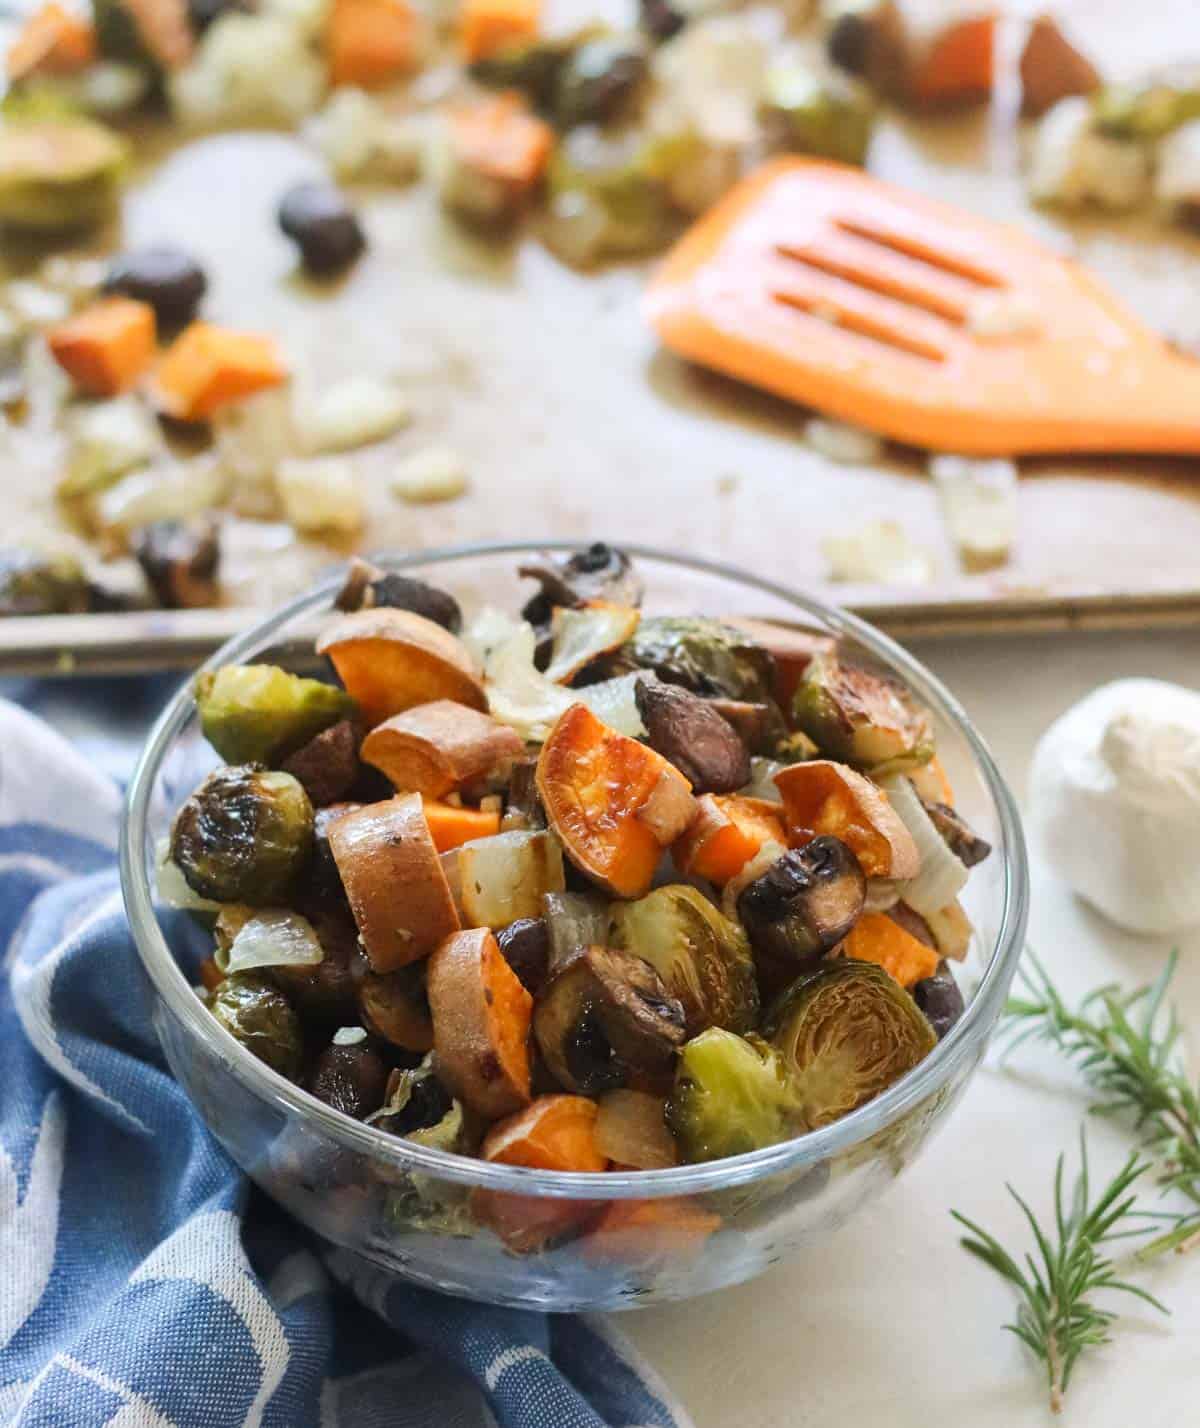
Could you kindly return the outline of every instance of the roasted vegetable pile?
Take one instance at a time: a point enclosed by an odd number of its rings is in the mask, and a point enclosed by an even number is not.
[[[519,619],[490,608],[465,622],[453,598],[418,582],[356,567],[317,643],[340,684],[305,679],[272,666],[227,667],[200,677],[195,691],[203,732],[226,764],[212,773],[178,811],[162,873],[171,900],[215,921],[215,949],[202,969],[203,997],[220,1024],[267,1064],[344,1113],[456,1153],[554,1170],[649,1169],[749,1152],[817,1129],[865,1104],[918,1064],[956,1023],[964,1004],[946,960],[964,957],[972,932],[958,895],[987,847],[955,811],[927,715],[899,685],[846,659],[829,637],[753,621],[641,617],[638,575],[620,551],[596,548],[522,569],[541,584]],[[468,1212],[524,1253],[576,1232],[597,1207],[564,1200],[541,1206],[478,1192]]]

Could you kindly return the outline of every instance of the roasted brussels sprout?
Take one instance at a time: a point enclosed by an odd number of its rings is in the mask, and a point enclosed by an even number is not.
[[[223,667],[200,675],[196,682],[196,699],[203,734],[220,755],[230,763],[273,763],[302,747],[318,732],[355,714],[355,706],[345,691],[336,686],[291,674],[274,665],[253,664]]]
[[[552,976],[539,997],[533,1013],[533,1032],[547,1065],[561,1085],[580,1094],[593,1095],[637,1082],[652,1084],[669,1078],[676,1052],[684,1040],[684,1012],[681,1003],[669,993],[655,969],[640,957],[616,949],[594,946],[585,949]]]
[[[801,1102],[779,1051],[755,1035],[744,1038],[721,1028],[711,1028],[688,1042],[679,1056],[674,1087],[667,1102],[666,1119],[684,1159],[695,1162],[746,1153],[777,1143],[806,1129]]]
[[[629,559],[621,550],[599,541],[563,560],[548,556],[521,565],[517,572],[523,577],[538,580],[542,589],[528,601],[522,611],[522,617],[537,628],[548,627],[555,607],[577,609],[591,600],[603,600],[614,604],[635,607],[640,606],[644,588]]]
[[[29,549],[0,549],[0,617],[30,615],[83,613],[92,608],[92,588],[80,563],[72,557],[63,555],[45,555]]]
[[[527,991],[536,997],[539,993],[548,975],[551,939],[545,918],[520,918],[497,933],[497,942],[501,952]],[[549,894],[555,898],[563,894]]]
[[[171,833],[171,856],[194,891],[211,900],[264,906],[282,903],[311,859],[313,839],[313,809],[302,787],[291,775],[263,770],[250,764],[217,769],[186,801],[177,814]]]
[[[695,887],[679,884],[658,888],[639,900],[614,905],[611,942],[645,959],[656,969],[670,993],[679,999],[685,1011],[688,1034],[693,1036],[713,1025],[740,1032],[750,1029],[757,1020],[759,1005],[754,966],[745,932],[737,923],[726,917]]]
[[[433,1029],[426,984],[426,963],[422,961],[382,974],[363,970],[360,978],[358,993],[360,1011],[363,1022],[385,1040],[408,1051],[424,1054],[433,1047]]]
[[[991,845],[979,836],[953,807],[939,802],[929,803],[922,801],[926,812],[951,851],[969,868],[975,866],[985,860],[991,852]]]
[[[730,722],[710,703],[682,687],[645,677],[638,679],[635,692],[636,705],[647,732],[647,742],[677,768],[689,781],[695,794],[733,792],[747,784],[751,774],[750,751]]]
[[[864,909],[867,882],[856,856],[840,839],[825,835],[787,853],[741,891],[737,900],[737,913],[757,954],[797,969],[835,946],[850,931]]]
[[[307,1081],[307,1089],[320,1100],[347,1115],[360,1120],[382,1107],[389,1074],[388,1067],[366,1034],[362,1032],[361,1039],[339,1043],[336,1039],[321,1052],[313,1066]]]
[[[814,657],[795,692],[792,712],[796,725],[814,740],[824,755],[870,771],[877,776],[900,771],[928,762],[934,751],[934,737],[929,717],[899,684],[856,666],[842,663],[835,654]]]
[[[90,226],[105,217],[116,203],[120,175],[126,160],[126,146],[117,136],[99,124],[85,119],[57,119],[8,122],[0,130],[0,222],[31,230],[57,231]]]
[[[947,962],[943,959],[934,975],[919,982],[911,990],[916,1004],[925,1015],[939,1040],[943,1038],[962,1016],[965,1006],[962,994]]]
[[[613,656],[616,674],[641,669],[652,671],[664,682],[679,685],[698,694],[757,703],[770,702],[774,678],[773,659],[767,651],[745,633],[714,619],[699,617],[651,617],[642,620],[635,635]]]
[[[299,1076],[303,1061],[303,1034],[300,1020],[288,999],[267,976],[256,972],[245,972],[224,978],[212,995],[208,1008],[218,1022],[245,1047],[271,1068],[292,1081]]]
[[[937,1041],[930,1024],[906,991],[879,965],[840,957],[820,963],[816,969],[799,976],[768,1011],[763,1030],[781,1054],[796,1083],[809,1127],[817,1128],[838,1119],[877,1096],[914,1067],[932,1050]]]
[[[168,609],[209,607],[218,603],[220,589],[218,579],[220,552],[218,527],[210,517],[194,521],[162,520],[140,528],[131,537],[132,550],[160,604]]]
[[[1107,85],[1095,94],[1092,101],[1096,127],[1103,134],[1114,139],[1141,142],[1157,140],[1186,123],[1200,118],[1200,66],[1185,64],[1169,68],[1138,83]]]
[[[455,634],[462,630],[462,613],[457,601],[447,593],[424,582],[395,573],[384,572],[356,557],[351,563],[345,584],[335,600],[336,608],[348,612],[381,607],[402,609],[426,618]]]
[[[571,51],[557,74],[552,108],[555,122],[565,129],[587,123],[610,123],[628,109],[646,79],[648,67],[642,44],[635,36],[601,35],[586,40]]]
[[[318,733],[283,761],[283,770],[293,775],[302,784],[315,808],[337,803],[346,797],[362,772],[358,751],[361,733],[353,720],[343,719]]]
[[[860,165],[864,164],[874,125],[876,105],[866,86],[836,69],[820,69],[794,61],[774,65],[768,70],[760,114],[768,142],[773,148]]]

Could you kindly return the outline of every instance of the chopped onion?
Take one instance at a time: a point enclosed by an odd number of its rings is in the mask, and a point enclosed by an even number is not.
[[[605,945],[608,941],[610,918],[608,902],[598,893],[549,892],[542,899],[542,915],[546,921],[550,943],[549,966],[551,973],[560,967],[582,948],[594,945]]]
[[[584,704],[604,723],[617,732],[632,738],[641,738],[647,733],[636,706],[636,684],[642,672],[635,672],[572,691],[574,700]]]
[[[276,486],[281,499],[285,518],[297,531],[305,533],[336,532],[351,534],[359,530],[364,522],[364,502],[355,474],[346,461],[332,458],[311,460],[286,460],[280,464],[276,477]]]
[[[212,428],[215,446],[223,464],[236,482],[249,484],[268,483],[273,479],[280,462],[293,452],[295,441],[291,390],[285,384],[256,394],[244,400],[224,403],[214,414]]]
[[[485,606],[466,626],[461,637],[476,666],[489,677],[491,673],[491,661],[495,655],[513,636],[521,627],[521,622],[505,611],[493,606]]]
[[[112,484],[123,474],[147,464],[161,445],[158,429],[146,408],[132,397],[98,403],[82,409],[74,421],[67,471],[58,486],[59,494],[68,498],[92,494]]]
[[[1035,201],[1077,207],[1090,203],[1115,211],[1133,208],[1145,198],[1150,182],[1150,151],[1147,145],[1109,138],[1094,129],[1092,102],[1082,95],[1065,98],[1048,111],[1037,128],[1031,159],[1029,187]]]
[[[892,805],[916,843],[920,859],[920,872],[903,886],[903,900],[929,921],[955,900],[968,880],[968,869],[949,848],[925,810],[910,781],[902,775],[894,775],[880,781]]]
[[[901,898],[901,889],[903,885],[895,880],[883,878],[872,878],[867,881],[865,902],[863,908],[863,913],[874,913],[885,912],[897,905]]]
[[[775,782],[775,776],[787,766],[776,760],[756,756],[751,759],[751,779],[739,792],[740,796],[754,798],[775,803],[782,804],[782,796]]]
[[[1002,564],[1008,557],[1014,542],[1017,510],[1017,470],[1010,460],[978,460],[952,455],[941,455],[930,459],[929,470],[938,491],[946,528],[964,564],[970,568],[979,568]]]
[[[323,156],[336,176],[341,180],[406,183],[416,178],[420,170],[423,146],[418,126],[410,120],[397,120],[363,89],[347,86],[336,88],[322,109],[304,126],[305,136]]]
[[[277,123],[290,127],[316,109],[326,84],[325,68],[311,45],[307,29],[311,17],[299,15],[255,14],[226,11],[207,28],[193,62],[168,74],[167,95],[174,114],[183,124],[196,128]]]
[[[465,843],[441,856],[442,865],[465,926],[501,929],[517,919],[540,917],[544,895],[564,890],[565,881],[561,843],[550,831],[508,831]]]
[[[368,1033],[364,1027],[358,1025],[341,1027],[334,1034],[332,1038],[332,1044],[339,1046],[350,1046],[359,1044],[367,1039]]]
[[[303,917],[293,912],[279,909],[266,909],[257,912],[244,923],[234,939],[228,953],[226,972],[230,975],[260,967],[277,966],[305,967],[319,965],[324,959],[324,949],[311,924]]]
[[[665,1104],[659,1097],[638,1091],[617,1090],[600,1097],[594,1131],[595,1144],[600,1153],[617,1164],[641,1170],[664,1169],[678,1164],[679,1158],[674,1139],[666,1125],[664,1116]]]
[[[638,626],[640,614],[636,608],[598,601],[579,609],[555,608],[552,619],[553,642],[550,661],[545,671],[546,678],[557,683],[567,683],[594,659],[619,647],[632,637]]]
[[[128,474],[98,497],[93,508],[95,517],[102,527],[126,531],[160,520],[182,519],[208,511],[222,504],[228,495],[229,480],[221,465],[209,456],[201,456],[174,466],[153,468]]]
[[[955,901],[933,914],[926,914],[925,919],[934,937],[938,950],[943,957],[961,961],[967,956],[974,930],[970,920],[959,902]]]
[[[413,453],[400,462],[391,481],[391,491],[401,499],[413,504],[424,504],[456,499],[468,489],[469,482],[465,465],[461,457],[449,447],[430,446]]]
[[[808,444],[829,460],[839,464],[871,465],[881,461],[883,454],[883,439],[876,434],[855,426],[820,418],[812,418],[805,424],[805,438]]]
[[[305,406],[300,428],[304,446],[310,453],[319,454],[349,450],[383,440],[407,424],[411,417],[410,407],[392,382],[368,375],[357,375],[337,382],[312,398]]]
[[[913,544],[902,526],[893,521],[874,521],[844,536],[826,538],[820,545],[829,565],[829,579],[839,581],[915,586],[926,584],[933,578],[934,565],[927,553]]]
[[[163,838],[156,849],[156,888],[158,901],[165,906],[188,911],[203,912],[218,912],[221,907],[220,903],[204,898],[195,892],[187,882],[181,869],[169,856],[169,840]]]

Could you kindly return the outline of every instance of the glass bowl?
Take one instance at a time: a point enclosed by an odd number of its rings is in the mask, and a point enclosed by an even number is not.
[[[960,1022],[920,1065],[873,1101],[826,1128],[749,1155],[667,1170],[588,1176],[489,1164],[421,1147],[343,1116],[264,1066],[216,1024],[191,988],[211,940],[190,916],[155,904],[155,853],[179,804],[218,760],[201,737],[189,680],[176,694],[148,737],[130,787],[121,848],[122,888],[136,944],[155,993],[155,1022],[169,1065],[226,1151],[266,1192],[317,1233],[408,1280],[472,1299],[550,1310],[613,1309],[692,1296],[747,1279],[825,1235],[883,1190],[916,1156],[962,1095],[998,1018],[1019,956],[1027,920],[1028,870],[1016,807],[986,747],[955,698],[903,649],[854,617],[764,578],[707,560],[629,545],[647,585],[645,609],[652,613],[743,613],[825,630],[842,638],[859,659],[894,672],[929,709],[960,809],[995,851],[970,877],[963,899],[977,932],[967,962],[956,969],[968,1004]],[[421,576],[452,590],[468,613],[488,600],[513,610],[523,597],[515,568],[523,552],[578,549],[563,542],[521,542],[377,557],[378,565]],[[478,1190],[546,1200],[586,1202],[575,1219],[592,1226],[610,1202],[624,1202],[622,1214],[608,1216],[606,1233],[593,1230],[524,1257],[508,1250],[491,1232],[473,1227],[465,1206]],[[313,665],[312,634],[341,581],[335,575],[224,646],[205,668],[265,658],[297,669]]]

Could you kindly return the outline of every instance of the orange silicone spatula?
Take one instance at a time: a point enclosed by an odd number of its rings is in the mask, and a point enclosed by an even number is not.
[[[1181,356],[1131,315],[1082,267],[1053,253],[1017,229],[975,217],[834,163],[788,158],[769,164],[744,181],[689,231],[669,255],[648,293],[648,315],[665,345],[684,357],[902,442],[969,454],[992,455],[1063,451],[1200,453],[1200,362]]]

